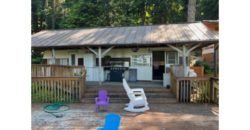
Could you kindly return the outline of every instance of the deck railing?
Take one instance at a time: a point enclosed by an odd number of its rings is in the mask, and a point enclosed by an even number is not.
[[[32,65],[32,102],[46,103],[59,102],[79,102],[81,98],[82,98],[86,90],[85,81],[86,76],[86,72],[83,66],[70,66],[48,65]]]
[[[214,103],[219,104],[219,79],[217,77],[212,77],[210,80],[211,85],[212,83],[212,95],[213,93],[212,98]]]
[[[218,78],[204,77],[177,77],[175,74],[175,73],[171,67],[171,74],[170,72],[171,80],[171,91],[175,94],[178,101],[180,102],[184,102],[203,103],[218,103],[219,99],[218,90],[219,90],[218,83]]]
[[[80,76],[82,72],[82,68],[84,68],[84,66],[71,66],[59,65],[55,65],[39,64],[32,64],[32,77],[73,77],[77,76],[76,77]]]

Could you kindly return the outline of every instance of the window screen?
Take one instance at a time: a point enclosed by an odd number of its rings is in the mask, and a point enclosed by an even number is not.
[[[177,64],[177,52],[166,52],[166,60],[168,64]]]
[[[72,54],[71,57],[71,65],[75,65],[75,54]]]
[[[84,59],[82,58],[78,58],[78,65],[84,65]]]

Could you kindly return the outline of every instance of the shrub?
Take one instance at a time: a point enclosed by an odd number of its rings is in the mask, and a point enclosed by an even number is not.
[[[204,68],[205,75],[206,74],[210,74],[214,72],[210,65],[206,63],[201,61],[197,61],[194,65],[195,66],[203,66]]]
[[[47,89],[49,88],[44,89],[45,87],[40,85],[36,85],[32,84],[32,103],[40,103],[44,102],[44,99],[48,100],[46,101],[50,103],[57,102],[69,102],[70,96],[70,94],[69,93],[59,89]],[[72,102],[77,102],[77,98],[74,96],[75,98],[70,101]],[[58,99],[57,94],[60,94],[60,99]]]

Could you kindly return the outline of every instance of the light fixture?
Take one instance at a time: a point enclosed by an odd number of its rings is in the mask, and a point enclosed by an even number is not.
[[[138,52],[139,48],[137,47],[133,48],[132,49],[133,52]]]

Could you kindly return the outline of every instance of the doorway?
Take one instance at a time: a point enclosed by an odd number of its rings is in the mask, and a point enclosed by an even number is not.
[[[153,67],[152,65],[153,69],[152,68],[153,72],[153,80],[163,80],[163,76],[165,63],[164,58],[165,60],[164,56],[165,52],[163,51],[154,51],[156,52],[152,52],[153,56]]]

